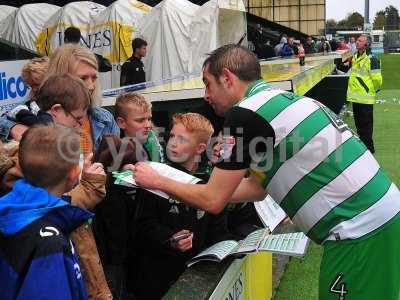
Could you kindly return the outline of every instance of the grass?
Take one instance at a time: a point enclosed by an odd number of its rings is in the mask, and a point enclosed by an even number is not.
[[[398,55],[393,55],[395,54],[390,55],[386,54],[387,55],[382,55],[380,56],[381,62],[381,67],[383,74],[384,78],[383,83],[382,90],[390,90],[395,89],[399,90],[400,88],[400,74],[399,70],[400,64],[400,56]]]
[[[383,83],[382,90],[378,95],[377,99],[385,100],[384,104],[376,104],[374,110],[374,140],[376,152],[375,157],[386,172],[395,183],[400,187],[400,84],[400,55],[381,55],[381,61],[383,76]],[[295,259],[291,259],[287,266],[283,277],[276,293],[275,300],[312,300],[318,298],[318,286],[319,266],[322,255],[322,247],[312,244],[307,255],[304,260]],[[352,118],[346,118],[347,123],[354,128],[354,123]]]

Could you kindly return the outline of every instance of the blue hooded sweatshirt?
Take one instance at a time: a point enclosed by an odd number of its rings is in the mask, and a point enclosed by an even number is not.
[[[69,234],[76,228],[83,224],[87,219],[93,216],[91,213],[71,205],[66,201],[49,193],[44,189],[32,185],[24,180],[20,180],[15,183],[12,191],[0,199],[0,283],[1,299],[7,300],[16,299],[87,299],[86,289],[80,269],[79,262],[72,243],[69,238]]]

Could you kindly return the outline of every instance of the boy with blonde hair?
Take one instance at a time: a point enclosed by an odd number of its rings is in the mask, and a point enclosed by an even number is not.
[[[48,71],[49,59],[48,57],[38,57],[32,59],[24,65],[21,72],[21,76],[25,84],[29,86],[31,89],[29,96],[29,101],[23,104],[15,106],[11,111],[7,112],[7,116],[10,122],[14,122],[22,124],[27,126],[31,126],[37,124],[46,124],[52,122],[47,116],[40,113],[40,109],[37,103],[36,104],[39,89]]]
[[[141,94],[129,92],[131,93],[123,93],[117,97],[115,105],[115,118],[118,125],[122,131],[121,137],[125,137],[132,138],[135,142],[137,150],[137,157],[139,161],[148,160],[158,162],[162,162],[164,161],[162,148],[157,138],[156,133],[152,130],[153,126],[152,119],[152,105]]]
[[[113,295],[114,299],[126,299],[126,279],[125,270],[129,260],[128,245],[135,235],[135,223],[139,209],[138,203],[135,199],[136,191],[114,184],[110,179],[106,186],[106,196],[103,202],[96,207],[96,215],[94,221],[94,232],[101,260],[109,286]],[[124,93],[117,97],[115,105],[115,120],[121,130],[121,137],[131,139],[128,143],[133,152],[129,153],[131,161],[144,161],[149,160],[163,163],[163,155],[162,148],[152,128],[152,121],[151,104],[144,99],[140,94],[132,93]],[[108,144],[112,139],[113,149],[124,151],[126,156],[127,150],[124,146],[124,140],[120,141],[116,137],[105,136],[99,149],[104,148],[110,148]],[[115,160],[107,167],[107,171],[121,170],[122,161]],[[98,157],[102,156],[99,150]]]
[[[168,201],[147,191],[143,191],[138,196],[142,206],[142,213],[138,221],[138,231],[135,245],[138,255],[135,262],[134,279],[131,284],[135,296],[139,299],[159,299],[177,279],[186,267],[185,262],[206,247],[225,239],[231,238],[227,229],[226,214],[215,215],[207,214],[202,210],[190,207],[172,198]],[[200,158],[206,149],[214,130],[209,120],[197,113],[180,113],[173,116],[172,127],[167,145],[167,155],[171,166],[203,179],[202,183],[208,180],[208,175],[199,169]]]
[[[31,88],[31,92],[29,98],[32,99],[36,98],[36,94],[48,70],[49,61],[49,57],[38,57],[32,59],[22,67],[21,76],[24,82]]]

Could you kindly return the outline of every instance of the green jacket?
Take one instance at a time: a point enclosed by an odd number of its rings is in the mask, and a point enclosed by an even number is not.
[[[361,56],[357,53],[353,56],[352,60],[352,64],[351,73],[349,79],[347,94],[347,101],[354,102],[364,104],[375,104],[375,99],[376,93],[380,88],[382,84],[382,77],[380,67],[380,62],[378,58],[373,55],[368,55],[365,51]]]

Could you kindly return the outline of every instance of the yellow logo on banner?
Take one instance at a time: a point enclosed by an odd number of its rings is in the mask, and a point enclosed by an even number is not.
[[[51,37],[56,33],[57,28],[55,25],[54,27],[50,27],[40,32],[39,33],[36,38],[35,45],[38,53],[41,55],[49,56],[52,52],[50,41]]]
[[[62,22],[60,22],[43,30],[36,35],[35,46],[38,53],[49,56],[53,53],[55,49],[63,43],[63,33],[66,28],[73,26],[80,29],[82,33],[82,46],[88,47],[96,52],[96,49],[103,48],[103,56],[109,60],[113,65],[125,61],[132,56],[132,47],[131,45],[135,29],[132,24],[128,22],[122,23],[123,21],[112,20],[112,21],[103,22],[96,24],[69,24]],[[145,14],[151,11],[152,7],[139,1],[134,0],[130,0],[129,4],[132,8],[142,10]]]
[[[90,32],[82,45],[92,49],[100,47],[103,47],[110,52],[103,52],[105,57],[112,63],[118,63],[122,61],[126,61],[132,54],[132,36],[134,32],[134,29],[132,25],[124,25],[115,21],[111,21],[106,23],[96,25],[92,30],[95,32]],[[52,45],[53,38],[59,39],[58,44],[62,45],[63,41],[61,37],[61,33],[72,24],[59,24],[56,26],[49,27],[39,33],[36,38],[35,44],[38,54],[49,56],[54,52],[54,45]],[[103,37],[104,43],[100,45],[97,45],[99,37]],[[87,31],[87,25],[82,28],[81,26],[81,31]],[[99,27],[99,31],[94,30]],[[58,37],[54,36],[58,33]],[[78,26],[74,25],[74,27],[80,27]]]

